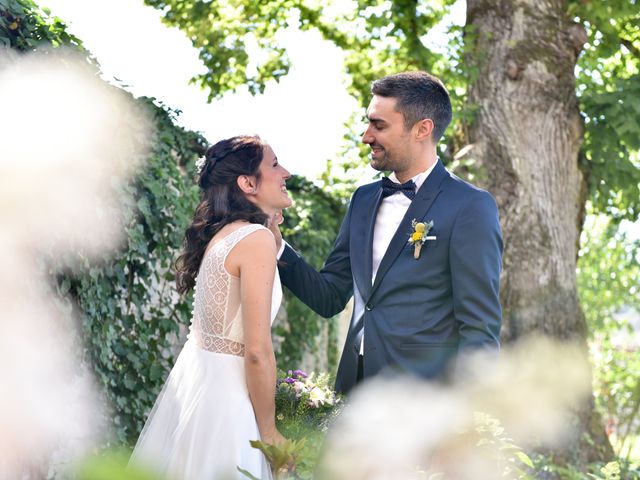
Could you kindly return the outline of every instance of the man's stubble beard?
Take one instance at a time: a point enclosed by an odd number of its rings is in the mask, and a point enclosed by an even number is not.
[[[371,159],[370,164],[373,169],[379,171],[385,171],[387,170],[386,165],[387,164],[386,159],[386,157],[387,159],[386,152],[381,160],[377,159]]]
[[[371,159],[370,164],[373,169],[377,171],[395,172],[402,169],[403,167],[407,168],[411,165],[411,160],[407,160],[403,162],[399,161],[396,159],[391,159],[386,150],[385,149],[383,158],[378,160]]]

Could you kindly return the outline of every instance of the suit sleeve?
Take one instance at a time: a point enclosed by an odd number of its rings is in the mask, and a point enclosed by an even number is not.
[[[318,272],[301,257],[297,252],[287,245],[280,259],[279,268],[281,282],[297,297],[318,314],[324,317],[328,318],[342,311],[353,294],[353,283],[350,260],[349,241],[350,220],[353,203],[353,199],[344,218],[333,248],[326,261],[323,268]]]
[[[460,340],[460,353],[471,350],[480,349],[496,352],[499,348],[499,339],[502,317],[499,295],[499,287],[503,245],[496,203],[489,193],[482,191],[476,191],[462,208],[454,224],[450,241],[450,266],[452,282],[453,309]]]

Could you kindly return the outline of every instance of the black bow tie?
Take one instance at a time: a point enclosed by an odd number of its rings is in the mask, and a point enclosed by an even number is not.
[[[381,180],[383,198],[391,195],[398,192],[402,193],[412,201],[415,196],[416,190],[416,186],[414,182],[410,180],[402,184],[394,182],[387,177],[383,177]]]

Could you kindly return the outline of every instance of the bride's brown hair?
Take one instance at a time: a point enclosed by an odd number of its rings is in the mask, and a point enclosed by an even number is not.
[[[204,163],[198,178],[198,184],[201,189],[201,200],[196,209],[193,220],[185,232],[184,251],[175,262],[177,289],[182,295],[194,287],[197,274],[206,248],[213,236],[226,224],[239,220],[265,225],[268,217],[259,207],[250,201],[238,186],[237,178],[242,175],[254,176],[260,182],[259,168],[263,157],[264,143],[258,136],[237,136],[218,142],[206,150]]]

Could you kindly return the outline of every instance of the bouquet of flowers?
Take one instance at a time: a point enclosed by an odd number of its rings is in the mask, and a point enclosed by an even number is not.
[[[308,374],[301,370],[289,371],[281,373],[277,381],[276,392],[276,414],[279,425],[287,437],[286,430],[292,436],[298,436],[302,430],[309,430],[326,431],[329,421],[338,414],[342,404],[340,396],[335,393],[329,385],[330,379],[328,374],[315,375],[314,373]]]
[[[338,415],[343,403],[341,397],[334,392],[330,386],[330,378],[328,374],[307,373],[301,370],[280,372],[277,379],[275,400],[276,404],[276,417],[278,429],[288,440],[280,445],[271,445],[258,441],[251,441],[252,446],[261,450],[269,461],[273,469],[275,479],[312,479],[322,443],[331,419]],[[246,477],[252,480],[257,480],[251,474],[239,468]]]

